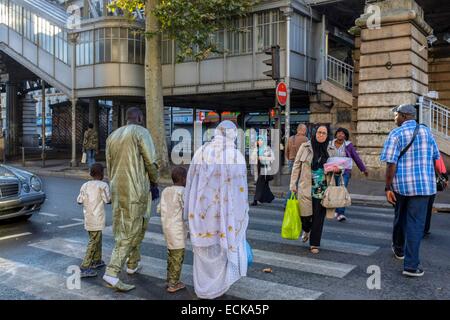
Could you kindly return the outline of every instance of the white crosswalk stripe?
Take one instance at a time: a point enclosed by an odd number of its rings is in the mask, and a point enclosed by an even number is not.
[[[368,245],[356,243],[352,243],[333,240],[321,239],[321,245],[322,249],[340,252],[367,256],[372,254],[378,250],[379,246]],[[250,239],[270,242],[287,244],[297,246],[308,246],[305,244],[300,241],[296,241],[283,239],[280,235],[281,231],[277,233],[252,229],[248,228],[247,231],[247,238]],[[340,228],[331,228],[327,226],[326,227],[329,231],[334,230],[339,233],[349,234],[380,239],[389,239],[389,238],[387,233],[379,234],[375,233],[372,237],[372,231],[348,230],[343,230]],[[151,217],[150,223],[152,224],[161,225],[160,217]],[[281,228],[281,223],[278,221],[269,221],[268,223],[275,224]],[[251,221],[253,222],[261,220],[252,216]],[[267,223],[265,218],[261,224]]]
[[[234,284],[226,294],[239,298],[256,300],[277,298],[280,299],[305,300],[313,300],[318,298],[322,293],[317,291],[305,289],[248,277],[244,277]],[[70,242],[62,238],[55,238],[29,245],[33,247],[72,257],[81,259],[84,256],[85,244],[77,242]],[[165,280],[167,267],[166,260],[147,256],[141,256],[141,263],[143,268],[140,273],[163,280]],[[189,285],[192,285],[192,266],[184,264],[182,274],[182,281]],[[106,246],[108,251],[112,251],[111,246]],[[110,256],[106,254],[104,257],[109,260]]]
[[[345,224],[326,220],[324,228],[324,235],[321,241],[321,251],[324,255],[311,255],[307,249],[310,244],[297,241],[282,239],[280,234],[283,217],[283,200],[278,200],[271,204],[250,208],[250,223],[247,232],[247,238],[253,247],[254,261],[257,267],[250,267],[248,274],[231,287],[227,295],[237,298],[256,300],[261,299],[273,300],[296,299],[308,299],[312,300],[320,298],[327,290],[323,285],[316,286],[314,281],[298,281],[293,283],[282,277],[293,274],[297,277],[329,277],[334,281],[341,281],[356,269],[363,259],[376,253],[382,240],[389,246],[391,237],[393,214],[386,210],[378,210],[374,208],[352,207],[348,210],[349,219]],[[17,262],[0,257],[0,284],[43,299],[139,299],[134,295],[117,295],[112,290],[102,286],[100,280],[94,284],[82,280],[82,290],[67,290],[66,285],[67,274],[59,270],[47,270],[27,262]],[[166,280],[167,264],[165,256],[160,254],[165,251],[166,243],[160,227],[162,222],[159,216],[153,216],[150,221],[151,225],[145,236],[141,263],[143,268],[140,274],[164,281]],[[60,237],[28,244],[29,250],[40,250],[40,258],[49,254],[62,256],[68,265],[73,264],[78,265],[85,254],[87,238],[79,238],[79,234],[61,232]],[[103,233],[103,259],[108,263],[114,243],[112,227],[108,226]],[[193,286],[193,266],[185,260],[181,280],[188,285]],[[82,219],[72,219],[73,223],[57,226],[62,230],[84,224]],[[262,268],[259,264],[273,268],[275,276],[266,276],[260,272]],[[328,253],[339,252],[338,261],[333,261]],[[191,241],[187,241],[186,250],[192,251]],[[286,251],[273,248],[286,247]],[[351,260],[346,260],[346,255],[352,256]]]
[[[316,259],[307,258],[300,255],[293,255],[281,254],[279,253],[253,249],[254,261],[260,263],[286,268],[293,270],[318,274],[328,276],[342,278],[357,266],[348,264],[338,263]],[[151,232],[146,232],[144,242],[145,242],[161,246],[167,246],[163,234]],[[104,232],[104,235],[112,236],[112,227],[107,227]],[[192,251],[192,247],[189,241],[188,241],[186,249]]]
[[[80,289],[68,289],[66,282],[67,276],[59,274],[18,262],[13,261],[8,259],[0,258],[0,282],[3,286],[7,286],[28,294],[35,296],[40,299],[58,300],[62,299],[83,300],[87,299],[92,300],[105,300],[116,299],[117,295],[111,294],[111,290],[105,287],[97,286],[82,281]],[[129,296],[127,297],[120,297],[124,299],[140,299],[137,297]]]

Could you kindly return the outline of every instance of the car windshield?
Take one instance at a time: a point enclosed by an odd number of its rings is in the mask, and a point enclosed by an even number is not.
[[[0,177],[13,177],[15,176],[12,172],[5,168],[0,166]]]

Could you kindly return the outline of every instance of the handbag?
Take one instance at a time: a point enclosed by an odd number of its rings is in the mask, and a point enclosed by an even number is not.
[[[85,164],[87,160],[87,153],[85,152],[83,152],[81,160],[81,163]]]
[[[346,187],[342,183],[339,187],[335,185],[335,177],[333,172],[329,185],[325,191],[324,196],[321,202],[322,206],[326,208],[338,208],[351,206],[351,198],[349,193]],[[341,173],[341,181],[343,181],[343,174]]]
[[[247,240],[245,240],[246,247],[247,259],[248,263],[248,267],[250,267],[252,265],[253,261],[253,252],[251,247]]]
[[[300,216],[300,210],[299,203],[296,197],[295,193],[292,193],[286,205],[282,226],[281,233],[281,237],[285,239],[294,240],[298,240],[301,233],[302,227]]]
[[[436,183],[437,191],[444,191],[446,187],[447,180],[444,176],[443,174],[439,173],[436,176]]]

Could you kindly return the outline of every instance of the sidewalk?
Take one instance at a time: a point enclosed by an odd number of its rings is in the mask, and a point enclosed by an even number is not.
[[[70,167],[70,160],[47,160],[45,168],[41,168],[41,161],[27,161],[25,168],[20,162],[11,162],[6,164],[32,172],[40,176],[48,176],[69,178],[88,179],[90,178],[86,164],[75,168]],[[364,179],[356,179],[351,179],[348,189],[351,194],[353,204],[382,207],[392,207],[386,200],[384,192],[384,182]],[[437,211],[444,212],[450,212],[450,188],[443,192],[439,192],[435,201],[434,207]],[[274,186],[271,180],[270,185],[271,189],[275,196],[279,198],[285,198],[287,194],[288,190],[290,175],[282,175],[282,186]],[[254,178],[249,176],[249,193],[254,195],[255,187]],[[160,179],[160,185],[167,185],[172,184],[170,180]]]

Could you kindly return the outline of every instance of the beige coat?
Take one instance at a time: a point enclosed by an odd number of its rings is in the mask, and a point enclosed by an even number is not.
[[[184,194],[185,188],[181,186],[171,186],[166,188],[162,191],[160,203],[157,210],[161,213],[162,228],[168,249],[172,250],[185,248],[185,242],[187,235],[187,230],[183,220],[184,198]]]
[[[313,150],[310,141],[301,145],[301,146],[297,153],[292,171],[290,183],[290,191],[297,187],[301,216],[305,217],[312,215],[312,181],[311,164],[313,157]],[[330,144],[328,147],[328,152],[330,157],[336,156],[337,152],[336,148]]]
[[[86,231],[102,231],[105,226],[105,214],[104,203],[110,203],[111,201],[110,193],[108,184],[102,181],[97,180],[93,180],[83,184],[80,190],[80,193],[77,198],[77,202],[80,204],[83,204],[83,208],[85,227]]]

